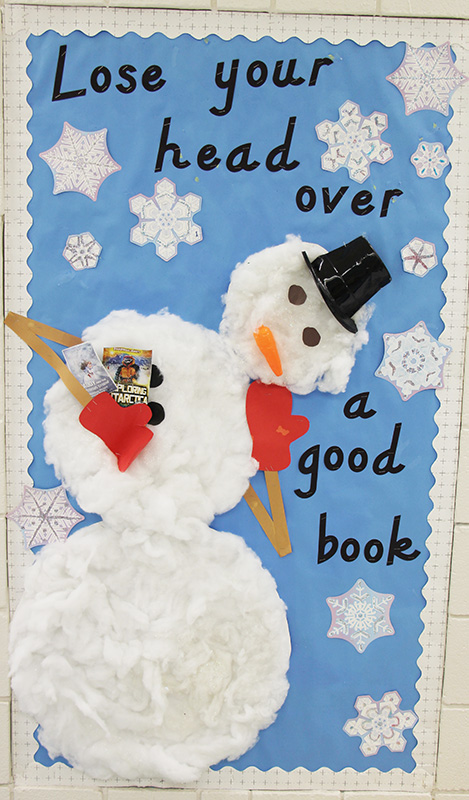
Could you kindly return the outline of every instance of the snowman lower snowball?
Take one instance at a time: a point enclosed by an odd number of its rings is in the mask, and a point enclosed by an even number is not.
[[[299,393],[344,391],[358,350],[367,340],[366,325],[370,312],[363,304],[378,289],[349,287],[353,302],[337,303],[323,259],[329,256],[323,248],[289,236],[284,244],[259,252],[237,266],[232,275],[219,334],[164,312],[145,317],[132,310],[116,311],[82,334],[97,350],[108,345],[151,349],[164,382],[150,391],[150,400],[164,405],[165,417],[148,444],[124,473],[119,471],[114,456],[99,438],[79,424],[77,403],[60,381],[46,393],[45,456],[66,488],[71,491],[84,510],[101,514],[102,522],[76,532],[64,542],[45,546],[27,573],[25,592],[13,619],[10,644],[12,684],[21,709],[40,723],[39,739],[53,758],[60,755],[94,778],[157,778],[177,784],[197,780],[205,769],[223,759],[234,759],[254,745],[260,731],[272,724],[287,694],[290,644],[285,605],[278,595],[274,580],[240,537],[208,528],[213,517],[237,505],[257,468],[244,407],[249,378],[280,385]]]

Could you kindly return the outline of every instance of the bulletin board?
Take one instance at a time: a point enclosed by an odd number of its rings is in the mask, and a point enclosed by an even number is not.
[[[280,558],[244,500],[211,522],[212,529],[241,535],[273,576],[286,607],[292,645],[288,694],[273,725],[262,731],[255,746],[235,761],[216,764],[194,785],[205,787],[425,789],[432,785],[436,753],[465,330],[468,169],[466,131],[469,64],[463,45],[465,22],[281,16],[7,6],[6,13],[6,308],[77,335],[116,308],[133,308],[146,315],[163,309],[217,332],[232,269],[252,255],[293,235],[331,251],[363,235],[373,246],[393,279],[374,297],[368,342],[357,354],[346,390],[293,396],[293,414],[307,418],[310,429],[291,444],[291,464],[279,473],[293,553]],[[6,370],[16,378],[7,383],[8,442],[9,562],[12,609],[16,608],[33,551],[24,544],[20,486],[50,491],[59,485],[43,454],[43,397],[55,377],[37,356],[29,362],[29,350],[7,331]],[[18,711],[14,719],[14,770],[29,783],[82,784],[93,780],[48,754],[37,741],[36,724]],[[70,494],[72,536],[96,521],[96,509],[80,507]],[[266,509],[270,503],[261,471],[250,482]],[[170,234],[161,238],[149,221],[171,214]],[[169,785],[149,776],[136,785]]]

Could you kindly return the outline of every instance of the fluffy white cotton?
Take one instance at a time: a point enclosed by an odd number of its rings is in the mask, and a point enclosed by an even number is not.
[[[100,358],[104,346],[120,346],[153,350],[153,361],[165,376],[162,385],[150,391],[150,399],[163,404],[166,416],[159,426],[149,426],[155,435],[125,473],[119,472],[115,457],[99,438],[82,427],[78,418],[81,407],[59,380],[46,394],[45,447],[46,460],[53,465],[57,476],[77,499],[84,510],[97,513],[117,529],[127,526],[154,530],[179,531],[174,521],[180,516],[193,516],[207,522],[235,505],[242,497],[255,470],[255,463],[251,458],[252,443],[245,417],[245,397],[248,380],[246,375],[239,367],[239,361],[218,334],[164,312],[146,317],[132,311],[124,310],[115,312],[84,332],[83,339],[92,342]]]
[[[274,580],[239,537],[209,529],[204,523],[184,521],[185,533],[155,534],[134,546],[126,546],[118,533],[101,523],[73,534],[66,542],[45,546],[29,571],[24,595],[11,627],[11,681],[22,711],[32,715],[43,728],[39,737],[51,756],[63,755],[74,765],[96,778],[159,778],[178,783],[197,779],[202,770],[224,758],[235,759],[255,743],[259,731],[272,723],[286,695],[290,644],[283,602],[278,597]]]
[[[306,251],[311,261],[326,251],[317,244],[305,243],[299,237],[289,236],[284,244],[266,249],[249,257],[245,262],[238,264],[231,276],[229,288],[225,298],[225,309],[220,331],[235,351],[241,356],[246,370],[251,378],[258,378],[264,382],[285,385],[295,393],[306,394],[315,389],[332,393],[344,391],[358,350],[369,340],[365,328],[369,315],[369,310],[361,309],[354,317],[359,331],[355,334],[349,333],[335,318],[326,305],[302,256],[302,250]],[[279,377],[275,376],[255,343],[253,332],[263,325],[269,327],[274,334],[284,373]],[[291,285],[302,287],[307,298],[301,305],[293,305],[288,298]],[[317,346],[307,346],[302,340],[304,328],[315,328],[321,337]]]

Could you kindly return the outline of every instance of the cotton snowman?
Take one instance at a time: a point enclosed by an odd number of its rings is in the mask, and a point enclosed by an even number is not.
[[[64,756],[70,764],[97,779],[154,779],[176,784],[196,781],[204,770],[223,759],[235,759],[255,744],[260,730],[272,724],[287,694],[290,642],[284,602],[278,596],[274,580],[241,537],[209,528],[212,518],[238,504],[259,464],[251,457],[253,443],[246,420],[245,397],[250,378],[305,394],[315,389],[334,393],[344,390],[358,349],[367,341],[366,325],[370,311],[361,307],[388,279],[384,266],[367,248],[358,257],[353,246],[347,246],[346,267],[318,246],[290,236],[285,243],[253,255],[233,270],[219,334],[165,312],[146,317],[130,310],[115,311],[82,334],[98,351],[108,345],[150,349],[164,380],[150,392],[150,400],[162,404],[166,415],[153,437],[126,471],[119,471],[115,457],[99,439],[79,424],[76,402],[59,380],[46,394],[45,453],[58,477],[86,511],[101,514],[102,522],[79,531],[65,541],[44,547],[27,573],[25,591],[12,623],[10,645],[12,685],[22,710],[40,723],[39,739],[52,757]],[[344,284],[352,260],[361,276]]]

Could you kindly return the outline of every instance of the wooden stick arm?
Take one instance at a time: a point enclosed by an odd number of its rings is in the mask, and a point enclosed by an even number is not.
[[[77,337],[67,333],[10,311],[5,319],[5,325],[13,331],[55,370],[66,386],[82,406],[86,406],[92,398],[88,392],[72,374],[66,365],[53,349],[38,337],[43,336],[51,341],[67,346],[79,344],[82,340]]]

